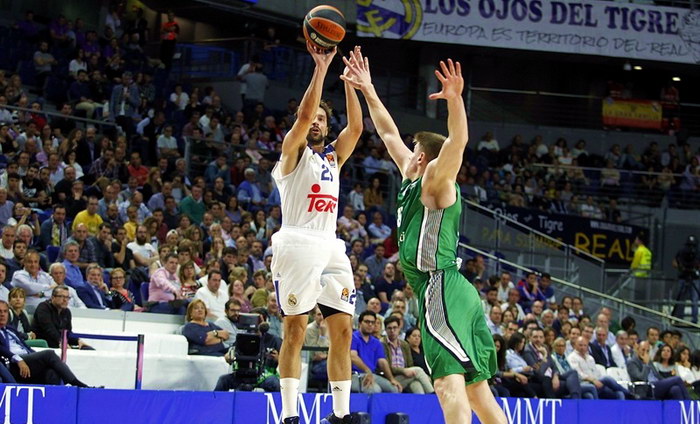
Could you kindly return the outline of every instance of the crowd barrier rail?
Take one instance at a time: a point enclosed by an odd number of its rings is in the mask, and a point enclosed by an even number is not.
[[[130,342],[136,342],[136,367],[134,387],[137,391],[142,388],[144,363],[144,336],[142,333],[135,336],[103,335],[96,334],[74,333],[75,337],[86,339],[106,340]],[[68,341],[68,330],[62,330],[61,351],[61,360],[65,363],[67,360],[67,352],[70,347]]]

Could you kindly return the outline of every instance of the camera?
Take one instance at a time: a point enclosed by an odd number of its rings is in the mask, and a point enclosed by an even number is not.
[[[683,248],[678,253],[676,256],[679,272],[679,279],[692,280],[700,278],[698,242],[697,238],[693,235],[688,237],[688,238]]]
[[[265,322],[260,323],[260,316],[256,314],[241,313],[236,324],[238,330],[236,337],[235,345],[230,349],[228,355],[233,362],[234,370],[237,386],[236,390],[248,391],[252,391],[262,374],[265,361],[269,353],[264,350],[262,344],[262,335],[266,333],[269,329],[269,324]]]

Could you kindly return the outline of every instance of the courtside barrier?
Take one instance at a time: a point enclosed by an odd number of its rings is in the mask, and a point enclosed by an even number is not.
[[[26,423],[77,424],[148,424],[192,424],[224,423],[243,424],[276,424],[280,423],[281,403],[279,394],[247,392],[199,392],[95,389],[80,389],[72,387],[20,385],[0,385],[0,422],[16,424]],[[700,401],[633,401],[499,398],[510,424],[700,424]],[[411,424],[443,423],[436,395],[389,394],[365,395],[354,393],[351,397],[351,410],[369,412],[373,424],[384,424],[387,413],[402,412],[409,414]],[[301,394],[299,408],[301,424],[316,424],[332,410],[331,394]]]
[[[136,368],[134,388],[139,391],[142,387],[143,377],[144,347],[144,335],[140,334],[136,336],[126,336],[104,335],[93,334],[73,333],[75,337],[86,339],[90,339],[137,342]],[[61,360],[65,363],[67,359],[67,351],[69,347],[67,337],[67,330],[62,330],[61,351]]]

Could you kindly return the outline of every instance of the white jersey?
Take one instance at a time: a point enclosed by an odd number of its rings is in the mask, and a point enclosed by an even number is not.
[[[328,144],[321,153],[315,153],[308,145],[304,150],[295,169],[288,175],[282,176],[279,162],[275,166],[272,173],[280,193],[282,214],[282,227],[289,227],[307,229],[325,232],[335,235],[337,227],[337,206],[339,191],[339,178],[337,154],[333,146]]]

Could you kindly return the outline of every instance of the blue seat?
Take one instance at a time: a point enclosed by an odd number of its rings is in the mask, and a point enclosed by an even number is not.
[[[149,289],[150,283],[146,282],[145,282],[141,284],[140,289],[141,301],[142,305],[146,303],[148,301],[149,295]]]
[[[106,285],[111,288],[111,276],[109,271],[105,270],[103,270],[103,280]]]
[[[60,247],[56,246],[47,246],[46,252],[49,263],[54,263],[58,257],[60,251]]]

